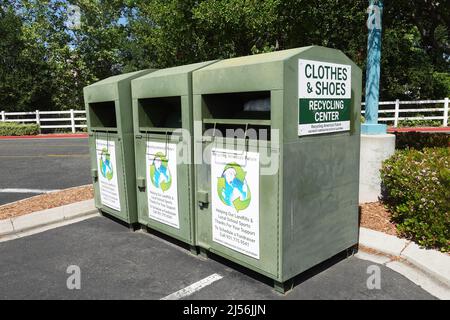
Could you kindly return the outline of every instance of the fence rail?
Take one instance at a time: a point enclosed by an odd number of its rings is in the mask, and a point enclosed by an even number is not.
[[[71,129],[72,133],[75,133],[78,128],[86,128],[86,112],[83,110],[76,110],[73,109],[65,111],[43,111],[37,110],[33,112],[8,112],[0,111],[0,121],[3,122],[30,123],[35,123],[39,125],[41,129]]]
[[[406,120],[441,120],[444,127],[448,127],[449,109],[449,97],[441,100],[431,100],[409,101],[401,101],[399,100],[379,102],[379,122],[383,122],[391,124],[395,127],[398,127],[399,121]],[[387,108],[387,106],[393,106],[393,108]],[[430,106],[432,107],[422,107],[426,105]],[[438,105],[442,105],[442,107],[437,107]],[[362,110],[362,114],[364,115],[364,110]],[[408,107],[402,108],[403,105]],[[361,106],[365,106],[364,102]],[[410,107],[412,106],[416,106],[416,108]],[[427,114],[429,115],[423,115],[423,113]],[[383,115],[388,114],[387,117]]]
[[[397,128],[401,120],[442,120],[442,126],[447,127],[449,123],[449,97],[441,100],[399,101],[401,100],[379,102],[379,122],[384,122],[392,125]],[[72,109],[67,111],[41,111],[37,110],[33,112],[0,112],[0,121],[4,122],[31,123],[35,123],[39,125],[41,129],[70,129],[74,134],[78,128],[86,128],[86,112],[83,110],[76,110]],[[362,109],[362,116],[366,112]],[[362,108],[366,104],[362,102]],[[392,105],[394,108],[387,108]],[[409,106],[403,109],[402,106]],[[442,104],[442,108],[437,106]],[[55,117],[63,115],[61,118]],[[423,115],[424,112],[429,115]],[[431,107],[423,107],[427,105]]]

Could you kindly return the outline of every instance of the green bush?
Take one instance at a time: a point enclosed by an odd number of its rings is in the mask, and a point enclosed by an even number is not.
[[[442,132],[438,133],[436,132],[432,133],[422,132],[396,132],[396,149],[405,149],[409,148],[414,149],[421,150],[425,148],[448,147],[450,143],[450,135],[446,133]]]
[[[398,151],[390,158],[384,162],[381,171],[383,201],[388,207],[392,213],[392,220],[397,224],[397,228],[400,234],[415,241],[421,246],[438,248],[442,251],[450,251],[450,148],[426,148],[422,150],[404,150]]]
[[[39,126],[36,124],[22,124],[11,122],[0,122],[0,136],[16,136],[31,135],[35,135],[39,134]]]
[[[403,120],[399,121],[398,127],[438,127],[442,126],[442,121],[440,120],[435,120],[425,119],[423,120]]]

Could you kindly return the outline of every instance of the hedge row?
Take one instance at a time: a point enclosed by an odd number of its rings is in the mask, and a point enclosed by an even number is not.
[[[442,132],[426,133],[428,132],[416,132],[396,132],[396,149],[405,149],[409,148],[414,149],[421,150],[425,148],[436,148],[434,147],[444,148],[450,146],[450,134]]]
[[[450,148],[425,148],[421,150],[408,149],[404,150],[399,150],[390,158],[384,162],[381,170],[383,202],[387,205],[392,213],[392,218],[395,223],[400,234],[415,241],[422,246],[438,248],[442,251],[450,251]]]
[[[36,124],[22,124],[10,122],[0,122],[0,136],[14,136],[31,135],[35,135],[39,134],[39,126]]]

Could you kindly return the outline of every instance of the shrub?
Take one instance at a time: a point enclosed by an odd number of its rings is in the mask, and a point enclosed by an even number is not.
[[[22,124],[11,122],[0,122],[0,136],[12,136],[33,135],[37,135],[39,132],[39,126],[36,124]]]
[[[429,148],[440,147],[448,147],[450,143],[450,135],[444,132],[438,133],[416,132],[396,132],[396,149],[402,149],[411,148],[419,150],[429,147]]]
[[[442,251],[450,251],[450,148],[426,148],[422,150],[404,150],[398,151],[390,158],[384,162],[381,171],[383,200],[392,213],[392,220],[397,224],[397,228],[400,234],[415,241],[422,246],[438,248]]]
[[[399,121],[398,126],[399,127],[439,127],[442,125],[442,121],[440,120],[436,120],[425,119],[421,120],[403,120]]]

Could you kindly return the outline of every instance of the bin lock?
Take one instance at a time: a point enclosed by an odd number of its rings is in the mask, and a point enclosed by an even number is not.
[[[137,185],[139,189],[139,191],[143,192],[144,190],[145,192],[146,184],[146,179],[141,177],[138,177],[136,183],[137,181]]]
[[[94,182],[96,182],[98,179],[98,170],[96,169],[92,169],[91,171],[91,175]]]
[[[198,191],[197,194],[198,204],[200,208],[202,210],[208,207],[209,203],[208,196],[208,192],[204,191]]]

